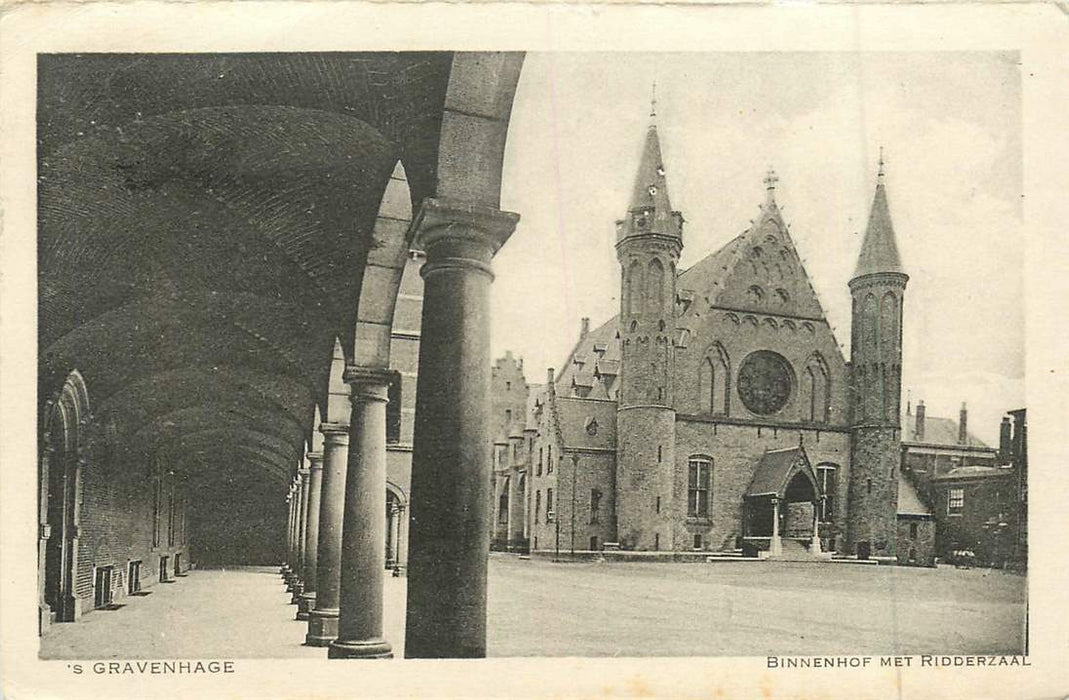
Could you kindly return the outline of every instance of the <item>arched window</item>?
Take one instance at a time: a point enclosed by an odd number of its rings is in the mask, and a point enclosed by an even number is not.
[[[703,414],[707,412],[716,415],[729,415],[729,405],[730,367],[727,353],[720,343],[714,343],[702,361],[699,372],[699,382],[700,410]]]
[[[664,308],[664,283],[665,273],[663,265],[659,259],[655,258],[649,262],[648,299],[651,304],[655,304],[656,313],[661,313]]]
[[[790,301],[790,297],[789,293],[786,289],[782,288],[777,288],[775,294],[776,292],[776,299],[779,304],[784,305],[788,304]]]
[[[862,346],[872,351],[877,347],[877,319],[878,313],[876,297],[870,293],[866,297],[863,303],[861,323],[862,324],[861,335]]]
[[[807,361],[802,377],[801,416],[802,420],[817,423],[827,423],[829,419],[830,403],[830,381],[826,363],[819,353],[814,353]]]
[[[759,285],[751,285],[747,291],[747,300],[752,303],[759,304],[764,300],[764,291]]]
[[[687,513],[688,517],[708,517],[710,513],[712,459],[706,456],[693,456],[688,459],[688,492]]]
[[[632,316],[638,313],[641,306],[641,298],[643,286],[642,266],[637,260],[633,260],[629,268],[627,282],[627,289],[626,310],[628,315]]]

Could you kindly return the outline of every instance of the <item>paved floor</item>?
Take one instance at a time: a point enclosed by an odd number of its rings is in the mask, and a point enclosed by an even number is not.
[[[1017,575],[983,570],[930,569],[777,562],[720,562],[713,564],[605,563],[562,564],[493,554],[490,568],[488,645],[491,656],[735,656],[813,654],[1021,653],[1023,646],[1025,579]],[[305,624],[293,619],[295,611],[274,568],[244,568],[232,570],[198,570],[172,584],[157,585],[152,595],[125,599],[122,609],[89,613],[78,623],[53,626],[42,639],[43,658],[323,658],[326,650],[302,646]],[[404,578],[386,578],[385,632],[397,655],[403,655]]]

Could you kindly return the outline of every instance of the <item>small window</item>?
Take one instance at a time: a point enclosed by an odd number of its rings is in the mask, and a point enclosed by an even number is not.
[[[659,514],[661,511],[661,497],[657,495],[655,502],[655,512]]]
[[[511,409],[506,409],[505,413],[506,427],[511,426],[512,418],[512,413]]]
[[[655,537],[654,548],[655,552],[660,550],[660,538],[659,533],[655,533]]]
[[[553,489],[549,488],[546,492],[546,522],[552,522],[554,518]]]
[[[510,381],[506,381],[506,391],[511,391],[511,383]]]
[[[694,539],[693,548],[697,550],[703,549],[703,539],[701,533],[694,533]]]
[[[140,577],[142,561],[140,560],[136,560],[129,563],[128,576],[128,590],[129,594],[137,594],[141,589],[141,584]]]
[[[547,456],[546,473],[549,474],[553,473],[553,466],[552,445],[549,445],[547,449]]]
[[[543,469],[543,460],[544,456],[543,452],[544,448],[540,446],[539,451],[539,456],[537,465],[536,476],[541,476]]]
[[[964,488],[952,488],[948,490],[947,515],[961,515],[964,505]]]
[[[542,495],[541,490],[536,491],[535,507],[534,518],[534,522],[536,523],[540,522],[541,506],[541,499]]]
[[[763,289],[757,285],[751,285],[747,291],[747,297],[750,302],[759,303],[763,301],[765,295]]]
[[[776,291],[776,298],[779,303],[784,305],[790,303],[790,296],[786,289],[778,288]]]
[[[918,537],[918,524],[915,522],[910,523],[910,527],[909,536],[911,540],[916,540]]]
[[[870,494],[872,493],[872,482],[871,478],[867,480],[867,493]]]
[[[602,495],[601,491],[595,488],[590,491],[590,524],[598,524],[600,520],[600,506]]]
[[[658,444],[657,453],[657,459],[658,463],[662,462],[662,446]]]

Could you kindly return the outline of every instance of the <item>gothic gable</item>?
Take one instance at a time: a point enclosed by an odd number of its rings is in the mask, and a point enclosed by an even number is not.
[[[801,261],[787,228],[774,204],[764,206],[762,216],[743,236],[736,248],[734,257],[719,293],[709,300],[712,306],[761,314],[796,316],[824,320],[824,312]]]

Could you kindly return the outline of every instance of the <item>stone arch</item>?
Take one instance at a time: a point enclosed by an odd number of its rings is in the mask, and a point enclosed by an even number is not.
[[[384,189],[372,231],[372,239],[362,277],[354,331],[352,363],[358,366],[384,369],[389,366],[392,328],[397,296],[413,242],[412,212],[411,195],[405,170],[401,161],[397,161]]]
[[[386,485],[386,519],[385,538],[386,564],[388,568],[402,567],[408,555],[405,549],[405,543],[407,539],[407,515],[409,503],[407,494],[403,488],[391,481],[387,480]]]
[[[339,339],[335,338],[334,345],[332,352],[328,377],[327,399],[324,412],[325,422],[334,423],[348,424],[351,410],[350,397],[350,388],[343,378],[346,362],[345,352]]]
[[[75,620],[80,612],[75,591],[77,566],[82,472],[89,450],[88,429],[91,416],[88,389],[80,372],[76,368],[69,373],[56,393],[44,404],[40,423],[42,431],[39,443],[39,581],[40,632],[53,621],[62,622]]]
[[[519,52],[456,52],[453,56],[445,100],[439,143],[436,196],[449,198],[494,208],[499,208],[501,183],[507,135],[513,102],[525,55]]]

